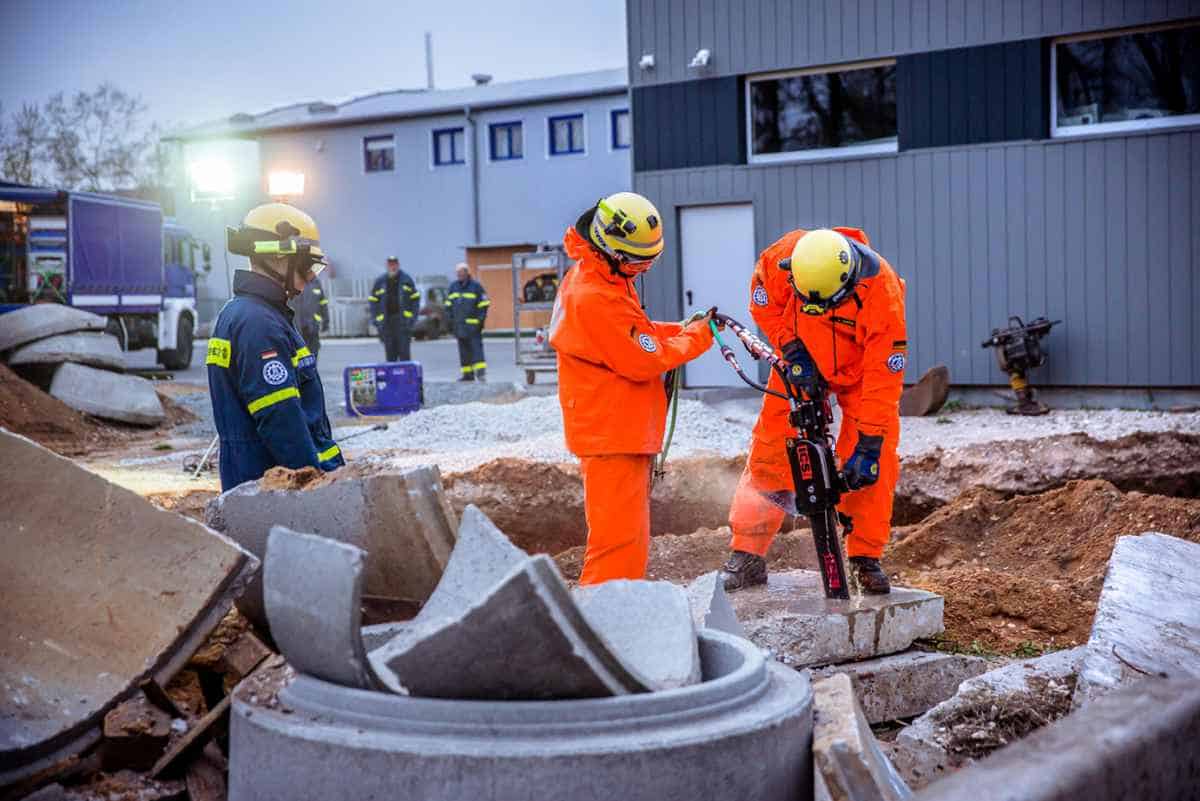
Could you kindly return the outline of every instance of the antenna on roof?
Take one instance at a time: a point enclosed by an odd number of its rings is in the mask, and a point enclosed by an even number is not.
[[[434,90],[433,54],[432,47],[432,32],[426,31],[424,35],[427,84],[427,90]]]

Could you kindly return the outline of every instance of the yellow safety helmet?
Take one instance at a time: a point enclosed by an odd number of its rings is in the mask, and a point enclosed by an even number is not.
[[[843,234],[827,229],[817,229],[807,233],[795,243],[790,257],[780,261],[779,268],[789,272],[792,285],[801,302],[801,312],[812,315],[824,314],[842,303],[852,292],[857,281],[861,260],[860,254]]]
[[[273,255],[296,256],[302,262],[297,266],[315,276],[323,270],[326,264],[324,253],[320,246],[319,232],[315,221],[305,212],[288,204],[275,202],[258,206],[248,212],[239,228],[227,228],[227,242],[230,252],[248,257]]]
[[[595,246],[635,273],[649,269],[663,250],[662,224],[658,209],[646,198],[633,192],[620,192],[602,199],[597,203],[589,230],[589,238]]]

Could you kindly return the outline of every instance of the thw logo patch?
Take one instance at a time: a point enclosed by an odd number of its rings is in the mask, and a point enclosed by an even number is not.
[[[651,336],[647,334],[640,334],[637,338],[638,343],[642,349],[648,353],[654,353],[657,349],[657,344]]]
[[[752,296],[752,300],[755,305],[762,306],[766,306],[768,303],[768,295],[766,289],[760,285],[754,289]]]

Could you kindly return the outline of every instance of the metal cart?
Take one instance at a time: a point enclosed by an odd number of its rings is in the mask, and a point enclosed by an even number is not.
[[[513,317],[515,363],[518,368],[524,368],[527,385],[535,384],[537,373],[552,373],[557,371],[556,355],[549,345],[547,332],[538,338],[535,328],[534,335],[528,342],[522,337],[522,313],[552,310],[554,304],[553,297],[568,267],[568,262],[565,252],[559,247],[540,246],[536,252],[518,253],[512,255]],[[524,274],[525,270],[541,270],[555,273],[556,277],[552,290],[544,294],[541,300],[526,300]]]

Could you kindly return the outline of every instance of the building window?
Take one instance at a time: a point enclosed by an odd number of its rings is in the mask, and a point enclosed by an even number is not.
[[[464,129],[461,127],[435,130],[433,136],[434,164],[438,166],[446,165],[461,164],[465,163]]]
[[[612,147],[616,149],[627,149],[631,147],[631,121],[629,109],[616,109],[611,112],[611,125]]]
[[[364,137],[363,142],[365,172],[393,171],[394,167],[394,137],[390,135],[382,136]]]
[[[558,155],[585,153],[584,130],[584,116],[580,114],[569,115],[552,117],[549,120],[549,149],[550,155]]]
[[[1192,24],[1187,26],[1153,29],[1055,41],[1052,50],[1052,136],[1067,136],[1128,130],[1148,129],[1200,123],[1200,25]]]
[[[490,156],[493,161],[514,160],[523,158],[523,139],[521,122],[510,122],[490,125]]]
[[[871,153],[893,152],[897,149],[896,70],[894,59],[860,64],[832,71],[828,69],[807,70],[752,78],[747,81],[749,158],[751,162],[838,157]]]

